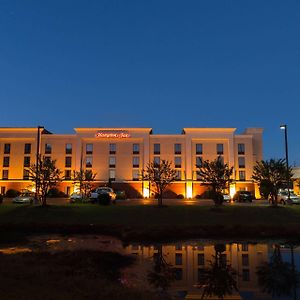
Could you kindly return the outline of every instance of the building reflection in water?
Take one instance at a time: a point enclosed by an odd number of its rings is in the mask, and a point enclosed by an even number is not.
[[[263,287],[258,285],[259,267],[266,265],[270,261],[269,253],[272,253],[276,246],[259,243],[254,244],[242,243],[233,243],[224,245],[224,249],[217,254],[216,245],[203,242],[188,243],[166,244],[155,246],[130,245],[125,248],[126,253],[137,255],[140,262],[147,260],[152,260],[162,253],[165,262],[169,265],[173,266],[176,280],[171,283],[170,292],[175,293],[186,299],[201,299],[203,292],[203,285],[201,288],[201,279],[203,283],[203,276],[216,260],[218,255],[220,260],[227,263],[233,277],[232,295],[224,295],[224,299],[244,299],[263,300],[272,299],[272,295],[263,293],[262,290]],[[211,296],[204,299],[220,299],[220,297],[213,297]],[[236,283],[238,291],[235,291],[234,284]]]

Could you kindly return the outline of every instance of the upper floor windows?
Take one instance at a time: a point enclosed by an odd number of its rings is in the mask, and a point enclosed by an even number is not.
[[[51,154],[52,152],[52,145],[47,143],[45,145],[45,154]]]
[[[24,154],[30,154],[31,152],[31,144],[30,143],[26,143],[24,147]]]
[[[65,166],[66,168],[70,168],[72,164],[72,157],[68,156],[66,157],[65,158]]]
[[[133,154],[139,154],[140,152],[140,145],[138,144],[133,144],[133,148],[132,151],[133,149]]]
[[[174,143],[174,154],[181,154],[181,144],[176,143],[175,145]]]
[[[238,164],[239,168],[245,168],[245,157],[238,157]]]
[[[241,143],[239,143],[238,146],[238,154],[243,155],[245,154],[245,144]]]
[[[217,154],[220,155],[224,154],[223,144],[217,144]]]
[[[86,168],[92,168],[92,157],[86,157]]]
[[[10,154],[11,148],[11,144],[4,144],[4,154]]]
[[[3,180],[7,180],[9,176],[9,174],[8,170],[2,170],[2,178]]]
[[[153,160],[154,164],[159,165],[160,163],[160,157],[159,156],[155,156]]]
[[[116,166],[116,157],[115,156],[111,156],[110,158],[109,156],[109,167],[111,168],[115,168]]]
[[[132,164],[133,162],[133,168],[139,168],[139,157],[138,156],[134,156],[133,159]]]
[[[86,144],[86,154],[93,154],[93,144]]]
[[[181,157],[180,156],[176,156],[174,160],[175,169],[176,168],[181,168]]]
[[[67,143],[65,146],[65,154],[72,154],[72,144],[71,143]]]
[[[25,156],[24,159],[24,167],[30,167],[30,156]]]
[[[201,144],[196,144],[196,154],[199,154],[197,155],[202,154],[203,154],[203,145]]]
[[[116,144],[115,143],[111,143],[110,145],[109,143],[109,154],[116,154]]]
[[[158,143],[154,144],[154,154],[160,154],[160,144],[156,144]]]
[[[3,159],[3,167],[9,167],[10,161],[10,157],[8,156],[4,156]]]

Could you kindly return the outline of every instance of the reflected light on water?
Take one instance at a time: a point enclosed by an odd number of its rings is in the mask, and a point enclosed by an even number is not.
[[[3,254],[7,255],[16,254],[32,252],[32,250],[28,248],[12,247],[10,248],[4,248],[0,249],[0,253]]]

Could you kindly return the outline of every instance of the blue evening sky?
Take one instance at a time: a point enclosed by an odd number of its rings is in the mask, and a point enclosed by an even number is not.
[[[299,113],[300,109],[300,1],[278,0],[264,1],[260,0],[242,1],[211,0],[183,1],[119,0],[80,0],[0,0],[0,88],[1,110],[0,126],[33,126],[42,125],[55,133],[72,133],[74,127],[152,127],[155,133],[180,133],[183,127],[237,127],[239,132],[248,127],[264,127],[264,158],[279,158],[284,156],[284,133],[278,128],[281,123],[288,123],[290,163],[300,165]]]

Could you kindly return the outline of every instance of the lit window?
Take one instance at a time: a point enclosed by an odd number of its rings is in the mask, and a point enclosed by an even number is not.
[[[160,154],[160,144],[154,144],[154,154]]]
[[[139,157],[138,156],[134,156],[133,159],[132,164],[133,162],[133,168],[139,168]]]
[[[51,154],[52,150],[52,148],[51,144],[46,143],[45,146],[45,154]]]
[[[132,173],[132,179],[135,181],[139,180],[140,174],[139,175],[139,170],[133,170]]]
[[[217,153],[218,155],[222,155],[224,153],[223,144],[217,144]]]
[[[244,181],[246,176],[245,175],[245,171],[239,171],[239,180]]]
[[[25,156],[24,159],[24,167],[29,167],[30,165],[30,157],[29,156]]]
[[[3,167],[9,167],[10,161],[10,157],[9,156],[5,156],[4,158],[3,156]]]
[[[3,180],[7,180],[8,178],[8,173],[9,175],[8,170],[2,170],[2,178]]]
[[[30,154],[31,152],[31,144],[30,143],[26,143],[24,147],[24,154]]]
[[[153,162],[154,160],[154,164],[159,165],[160,163],[160,157],[159,156],[155,156]]]
[[[239,168],[245,168],[245,157],[239,157],[238,160],[238,164]]]
[[[65,170],[65,174],[64,179],[67,180],[71,180],[71,170]]]
[[[112,143],[114,144],[109,144],[109,153],[112,154],[116,154],[116,144]]]
[[[4,144],[4,154],[10,154],[11,149],[11,145],[9,144]]]
[[[174,144],[174,153],[177,154],[181,154],[181,144]]]
[[[25,169],[23,171],[23,179],[25,180],[29,180],[29,170]]]
[[[88,168],[92,168],[92,157],[86,157],[86,167]]]
[[[242,154],[241,155],[245,154],[245,144],[238,144],[238,154]]]
[[[70,168],[72,163],[72,157],[65,157],[65,166],[66,168]]]
[[[174,164],[176,169],[177,168],[181,168],[181,157],[175,157]]]
[[[109,179],[113,181],[115,180],[115,170],[109,170]]]
[[[86,144],[86,154],[93,154],[93,144]]]
[[[72,154],[72,144],[71,143],[67,143],[65,147],[65,154]]]
[[[111,168],[115,168],[116,166],[116,157],[114,156],[110,156],[109,159],[109,167]]]
[[[139,154],[140,150],[140,145],[138,144],[133,144],[133,154]]]
[[[203,154],[203,145],[201,144],[196,144],[196,154]]]

